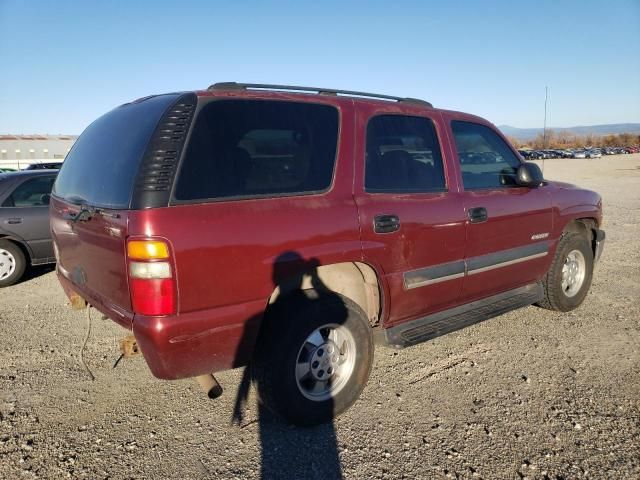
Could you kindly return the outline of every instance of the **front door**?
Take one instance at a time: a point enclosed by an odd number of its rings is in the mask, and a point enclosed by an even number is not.
[[[452,146],[459,164],[464,191],[463,195],[467,226],[466,266],[467,272],[464,282],[461,303],[465,303],[537,281],[543,276],[549,263],[550,236],[552,225],[551,198],[545,187],[531,188],[517,185],[515,180],[517,168],[521,165],[521,161],[503,138],[490,126],[458,119],[450,113],[446,118],[451,130],[453,139]]]
[[[422,111],[413,116],[399,114],[393,107],[364,107],[357,113],[358,132],[366,132],[366,139],[360,138],[356,150],[355,198],[358,208],[364,261],[373,265],[384,278],[389,290],[385,296],[385,327],[413,319],[454,305],[461,293],[464,271],[465,219],[455,173],[445,168],[441,148],[443,136],[439,114],[426,114]]]

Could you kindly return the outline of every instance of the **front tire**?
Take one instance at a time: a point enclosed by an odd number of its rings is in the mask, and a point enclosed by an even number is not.
[[[593,269],[593,252],[589,241],[585,235],[577,233],[565,233],[559,242],[554,259],[547,274],[543,280],[545,298],[538,304],[544,308],[564,312],[577,308],[584,300],[591,285]]]
[[[0,240],[0,288],[9,286],[15,284],[24,274],[26,267],[26,259],[21,249],[15,244],[6,240]]]
[[[346,298],[332,292],[312,291],[298,291],[269,311],[262,327],[252,365],[252,375],[257,388],[260,402],[272,411],[292,424],[303,426],[316,425],[330,421],[351,406],[358,398],[367,382],[371,368],[374,351],[372,333],[366,316],[357,304]]]

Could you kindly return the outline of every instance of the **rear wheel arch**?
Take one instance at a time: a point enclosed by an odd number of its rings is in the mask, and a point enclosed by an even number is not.
[[[285,280],[275,287],[269,298],[267,309],[279,298],[290,293],[295,289],[310,290],[318,287],[312,282],[312,273],[322,282],[322,287],[339,294],[351,300],[359,306],[365,314],[372,327],[379,324],[382,311],[383,299],[383,290],[376,271],[370,265],[360,262],[344,262],[339,264],[322,265],[316,268],[315,272],[308,272],[303,275],[302,285],[300,285],[299,278],[295,276]]]

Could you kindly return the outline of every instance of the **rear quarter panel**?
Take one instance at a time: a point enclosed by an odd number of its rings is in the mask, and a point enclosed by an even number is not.
[[[185,204],[156,209],[132,211],[129,216],[129,236],[164,237],[170,244],[175,257],[178,295],[178,313],[170,318],[135,316],[133,329],[149,366],[155,375],[162,378],[178,378],[213,372],[246,364],[250,357],[261,320],[271,294],[277,285],[296,272],[308,270],[320,265],[362,260],[357,210],[353,198],[353,116],[351,103],[343,103],[341,107],[340,137],[332,187],[325,193],[295,196]]]

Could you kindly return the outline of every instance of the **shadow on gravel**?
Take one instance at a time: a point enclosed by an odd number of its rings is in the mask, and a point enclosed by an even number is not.
[[[19,280],[18,284],[23,283],[46,274],[55,271],[56,266],[55,262],[51,264],[31,266],[27,268],[23,277]]]
[[[342,473],[333,421],[315,427],[297,427],[289,424],[268,409],[262,402],[258,400],[258,413],[256,421],[259,427],[261,450],[261,479],[342,479]],[[343,307],[335,310],[330,321],[339,325],[346,320],[347,311],[340,297],[327,289],[317,275],[317,259],[304,260],[296,251],[280,254],[274,263],[272,277],[275,286],[287,285],[278,298],[270,307],[268,316],[263,319],[256,345],[261,347],[267,342],[273,347],[280,343],[287,347],[283,332],[296,330],[295,324],[307,320],[314,315],[292,315],[291,305],[295,305],[294,313],[319,311],[321,303],[334,301]],[[244,413],[251,386],[256,387],[258,399],[268,395],[273,396],[273,391],[285,392],[289,389],[312,388],[314,380],[311,375],[300,379],[301,388],[293,382],[283,381],[272,390],[269,385],[257,380],[255,370],[250,365],[245,368],[236,398],[232,422],[242,427],[247,425]],[[315,347],[300,340],[304,346],[296,357],[294,352],[277,359],[277,349],[270,348],[268,359],[274,358],[274,367],[285,364],[292,369],[298,367],[292,363],[308,361]],[[310,279],[314,294],[303,290],[303,282],[306,276]],[[323,408],[334,411],[333,397],[323,401]],[[298,392],[289,390],[292,394],[286,398],[301,397]],[[273,341],[270,336],[275,333],[284,339]],[[246,339],[245,348],[255,340],[251,337]],[[284,357],[290,358],[291,363],[283,362]],[[303,404],[309,400],[299,399]],[[256,319],[249,319],[250,324]]]

